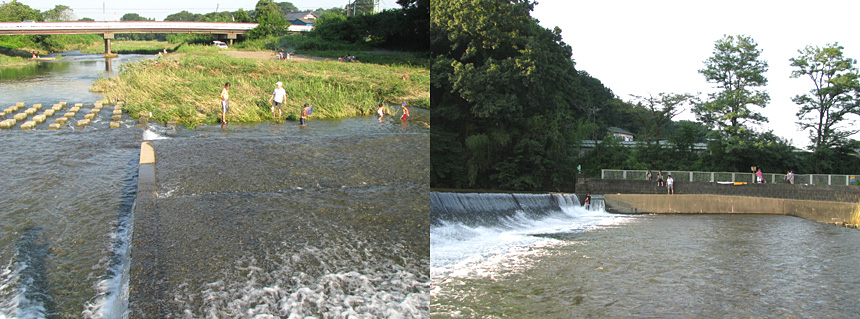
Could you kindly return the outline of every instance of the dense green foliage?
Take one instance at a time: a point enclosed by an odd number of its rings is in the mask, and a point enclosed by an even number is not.
[[[434,1],[431,7],[431,53],[434,60],[431,71],[432,77],[431,104],[433,121],[431,151],[432,168],[431,183],[433,187],[478,188],[492,188],[530,190],[570,189],[573,173],[574,146],[594,125],[587,125],[579,116],[585,112],[586,89],[581,81],[584,76],[576,71],[570,58],[572,49],[561,41],[560,29],[550,30],[541,27],[528,15],[534,5],[527,1],[472,0],[451,2]]]
[[[761,88],[767,84],[767,80],[764,74],[768,69],[768,63],[759,59],[762,51],[751,37],[745,36],[726,36],[716,42],[713,55],[705,61],[705,68],[698,70],[710,83],[714,83],[720,91],[709,95],[709,100],[696,106],[694,110],[698,119],[710,127],[718,129],[727,136],[734,137],[741,135],[749,129],[743,125],[748,122],[754,124],[768,121],[765,117],[751,109],[750,106],[765,107],[770,99],[768,93]]]
[[[274,35],[283,35],[286,31],[288,23],[281,11],[280,7],[271,0],[259,0],[256,5],[254,12],[254,19],[259,25],[249,32],[248,36],[252,39],[256,39]]]
[[[428,35],[430,12],[428,0],[413,0],[403,1],[397,2],[402,5],[402,9],[388,10],[370,15],[345,16],[337,13],[327,13],[322,15],[315,22],[315,29],[310,34],[328,41],[339,41],[360,44],[365,44],[377,47],[401,50],[428,51]]]

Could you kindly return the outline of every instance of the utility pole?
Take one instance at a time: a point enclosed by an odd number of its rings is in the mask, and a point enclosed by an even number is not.
[[[101,21],[106,21],[106,17],[105,8],[106,8],[105,6],[105,2],[103,2],[103,20]]]
[[[353,16],[356,16],[357,2],[359,0],[355,0],[354,2],[353,0]]]

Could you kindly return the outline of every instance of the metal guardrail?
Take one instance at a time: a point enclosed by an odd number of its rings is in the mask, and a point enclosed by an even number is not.
[[[687,171],[675,171],[663,170],[663,175],[665,180],[671,174],[676,181],[705,182],[742,182],[755,183],[755,174],[751,173],[731,172],[709,172]],[[824,185],[853,185],[852,179],[857,180],[855,177],[859,175],[805,174],[795,174],[795,184]],[[601,169],[601,179],[640,180],[646,180],[647,170],[623,170]],[[763,177],[767,183],[789,183],[784,180],[785,174],[763,173]],[[652,170],[652,180],[656,181],[658,171]]]

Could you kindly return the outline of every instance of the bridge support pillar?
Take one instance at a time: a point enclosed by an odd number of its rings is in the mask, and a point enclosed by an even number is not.
[[[232,46],[234,42],[234,39],[237,39],[237,34],[233,33],[229,34],[227,34],[227,39],[229,39],[229,45]]]
[[[112,33],[104,33],[105,47],[105,53],[106,55],[110,55],[111,53],[110,45],[111,39],[114,39],[114,34]]]

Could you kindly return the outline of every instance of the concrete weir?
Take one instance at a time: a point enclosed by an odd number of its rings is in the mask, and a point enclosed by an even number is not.
[[[605,194],[606,210],[615,213],[637,213],[680,214],[688,213],[701,214],[772,214],[793,216],[819,222],[856,226],[860,223],[860,203],[756,197],[701,194],[653,195],[649,194]]]

